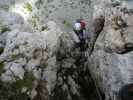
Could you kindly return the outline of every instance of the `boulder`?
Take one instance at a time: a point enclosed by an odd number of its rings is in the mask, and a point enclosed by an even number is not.
[[[56,25],[54,22],[50,21],[47,25],[49,27],[48,30],[46,30],[40,33],[36,33],[22,32],[19,30],[14,30],[8,33],[7,34],[6,40],[6,44],[3,52],[0,57],[0,75],[1,85],[2,85],[1,89],[6,89],[10,86],[8,96],[2,95],[5,97],[0,97],[0,98],[4,100],[8,99],[13,98],[13,100],[20,100],[24,95],[23,99],[27,100],[31,99],[36,100],[48,100],[49,96],[54,88],[56,83],[56,77],[57,69],[58,69],[56,65],[56,57],[57,45],[57,41],[62,32],[60,30]],[[0,93],[4,93],[4,91],[2,90]],[[7,86],[3,85],[7,83]],[[15,97],[15,94],[19,94],[17,95]],[[12,91],[12,95],[10,92]]]
[[[114,6],[106,7],[104,8],[106,9],[104,13],[105,19],[105,24],[103,29],[101,33],[99,33],[99,37],[98,37],[96,42],[94,46],[94,49],[90,57],[88,57],[89,61],[87,62],[89,63],[88,66],[94,79],[97,83],[98,85],[104,93],[105,95],[105,100],[118,100],[120,95],[119,96],[119,92],[124,86],[133,82],[132,78],[132,74],[133,68],[132,69],[133,44],[132,39],[133,29],[132,24],[133,26],[133,19],[132,21],[133,14],[126,13],[122,10],[120,10],[124,8],[121,6],[117,6],[115,7]],[[125,8],[126,10],[130,12],[131,11],[127,8]],[[124,90],[127,91],[129,90]]]

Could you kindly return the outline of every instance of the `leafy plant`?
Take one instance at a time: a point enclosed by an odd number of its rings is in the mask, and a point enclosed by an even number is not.
[[[0,61],[0,76],[4,71],[4,62],[2,61]]]
[[[48,28],[48,26],[43,26],[41,29],[41,31],[47,30]]]
[[[8,11],[10,7],[8,6],[10,5],[3,5],[5,6],[1,6],[1,8],[7,11]]]
[[[65,26],[70,27],[72,25],[67,21],[65,20],[62,22]]]
[[[2,47],[0,47],[0,54],[2,54],[4,50],[4,48]]]
[[[27,11],[32,12],[33,10],[33,8],[31,4],[29,3],[25,3],[24,7]]]
[[[3,82],[0,80],[0,100],[31,100],[29,96],[25,93],[23,93],[19,90],[15,88],[16,86],[17,85],[13,83],[9,83]]]
[[[33,82],[35,79],[35,78],[32,72],[25,72],[24,77],[23,79],[17,80],[15,84],[17,85],[15,86],[19,89],[23,89],[21,88],[26,87],[29,89],[32,89],[33,83]]]
[[[46,63],[44,63],[39,67],[43,70],[45,70],[47,68],[48,64],[49,63],[44,62]]]
[[[1,26],[1,33],[8,32],[6,31],[11,31],[11,29],[7,26]]]
[[[12,54],[11,57],[14,61],[16,59],[20,56],[17,54]]]
[[[39,22],[39,18],[36,14],[35,16],[32,16],[31,22],[32,22],[34,27],[38,26],[37,25],[38,20]]]

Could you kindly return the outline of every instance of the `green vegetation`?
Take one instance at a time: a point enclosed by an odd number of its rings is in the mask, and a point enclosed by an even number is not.
[[[16,59],[20,56],[17,54],[12,54],[11,57],[14,61]]]
[[[31,21],[32,22],[34,27],[38,26],[37,25],[38,20],[39,22],[39,18],[36,14],[35,16],[32,16]]]
[[[41,30],[41,31],[48,30],[48,26],[43,26]]]
[[[12,31],[11,30],[8,26],[2,26],[0,27],[1,33],[3,33],[8,31]]]
[[[2,82],[0,79],[0,100],[31,100],[29,96],[25,93],[21,93],[21,90],[16,89],[16,87],[14,83],[10,83]]]
[[[70,27],[72,25],[67,21],[65,20],[62,22],[65,26]]]
[[[0,76],[4,71],[4,62],[2,61],[0,61]]]
[[[39,67],[43,70],[45,70],[47,68],[48,64],[49,63],[43,63],[42,66]]]
[[[27,93],[29,91],[30,91],[33,85],[33,82],[35,78],[34,77],[32,73],[33,72],[25,72],[24,77],[24,79],[22,80],[18,79],[20,80],[18,80],[14,83],[2,82],[0,79],[0,100],[31,100]],[[22,94],[22,89],[23,87],[27,87],[28,88],[27,92],[23,93]],[[2,68],[3,70],[2,66],[3,68],[4,64],[2,61],[0,64],[0,72]]]
[[[2,54],[4,50],[4,48],[2,47],[0,47],[0,54]]]
[[[19,89],[23,89],[21,88],[26,87],[30,90],[31,88],[32,90],[33,82],[35,79],[35,78],[32,72],[25,72],[24,77],[21,81],[21,79],[17,80],[15,84],[17,85],[15,86]]]
[[[8,11],[10,7],[8,6],[10,5],[5,5],[0,7],[6,11]]]
[[[24,7],[27,11],[32,12],[33,10],[33,8],[31,4],[29,3],[25,3]]]
[[[25,55],[21,53],[17,54],[15,54],[15,53],[11,55],[12,60],[15,60],[20,58],[24,58],[25,56]]]
[[[15,47],[15,49],[19,49],[19,45],[15,45],[14,49]]]

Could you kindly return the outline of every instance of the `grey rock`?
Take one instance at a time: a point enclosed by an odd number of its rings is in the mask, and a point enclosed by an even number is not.
[[[133,33],[132,27],[133,23],[132,22],[132,14],[126,14],[122,11],[120,10],[124,7],[120,6],[118,7],[120,8],[114,7],[105,7],[104,13],[105,19],[105,24],[103,29],[101,33],[100,33],[94,46],[94,49],[92,53],[91,57],[87,57],[89,58],[89,64],[88,66],[91,71],[91,73],[96,81],[98,85],[104,93],[105,95],[105,99],[108,100],[116,100],[120,99],[118,97],[119,90],[125,85],[133,82],[132,79],[132,50],[133,52],[132,43],[132,31]],[[124,8],[128,10],[130,9],[126,8]]]

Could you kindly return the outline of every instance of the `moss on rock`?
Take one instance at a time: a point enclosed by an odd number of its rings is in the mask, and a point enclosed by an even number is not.
[[[6,11],[8,11],[10,7],[9,5],[4,5],[0,7],[1,8]]]
[[[2,61],[0,61],[0,76],[4,71],[4,62]]]
[[[31,100],[29,96],[25,93],[21,93],[21,91],[15,88],[15,84],[11,83],[2,82],[0,79],[0,100]]]
[[[0,28],[2,34],[3,33],[4,33],[8,31],[12,31],[11,30],[8,26],[1,26],[1,30]]]
[[[61,23],[63,24],[67,27],[71,27],[71,24],[67,21],[65,20]]]
[[[29,3],[25,3],[24,7],[27,11],[32,12],[33,8],[31,4]]]
[[[4,48],[2,47],[0,47],[0,54],[2,54],[4,50]]]
[[[12,54],[11,57],[14,61],[16,59],[20,56],[16,54]]]
[[[35,78],[32,72],[25,72],[24,77],[23,79],[20,79],[15,82],[16,86],[18,89],[22,89],[23,87],[27,87],[29,90],[32,89],[33,85],[33,80],[34,82]]]
[[[41,29],[41,31],[43,31],[48,30],[48,26],[43,26]]]

